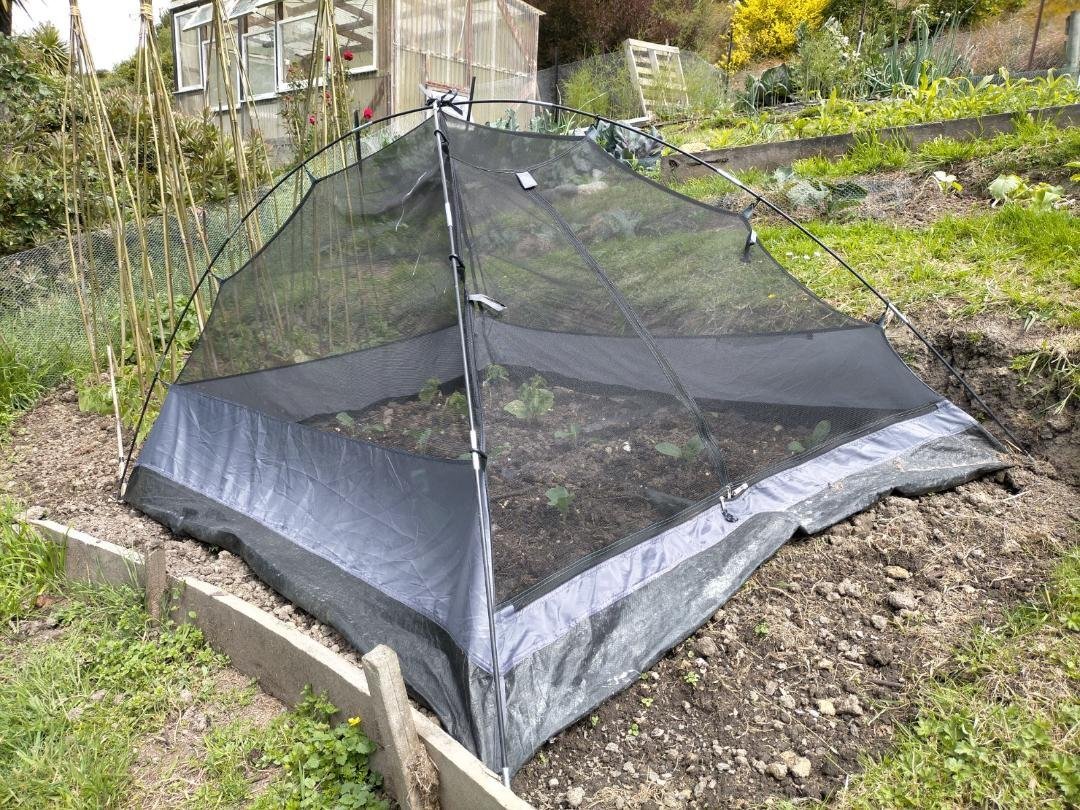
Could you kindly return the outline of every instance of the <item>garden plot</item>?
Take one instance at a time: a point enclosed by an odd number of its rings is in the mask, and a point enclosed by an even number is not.
[[[1068,415],[1046,418],[1047,398],[1038,386],[1018,387],[1008,366],[1014,354],[1040,345],[1050,330],[987,318],[951,324],[934,336],[989,395],[992,405],[1017,415],[1021,435],[1052,455],[1062,469],[1040,461],[946,493],[916,499],[891,498],[820,535],[786,545],[704,628],[656,664],[638,683],[556,738],[515,778],[515,790],[542,808],[583,796],[583,806],[690,806],[707,807],[779,796],[819,796],[836,790],[860,767],[860,755],[886,750],[898,725],[912,718],[911,698],[919,681],[947,664],[952,649],[967,636],[972,623],[990,625],[1010,606],[1038,589],[1063,549],[1076,542],[1076,490],[1060,480],[1065,469],[1077,470],[1076,426]],[[1,484],[58,520],[129,547],[164,537],[172,571],[192,574],[256,603],[326,644],[344,646],[337,634],[295,609],[259,582],[238,558],[186,539],[172,538],[159,525],[114,501],[115,465],[109,418],[79,413],[71,392],[53,394],[18,421],[0,469]],[[415,399],[410,406],[386,404],[395,411],[390,424],[405,426],[408,407],[421,410]],[[898,332],[891,335],[902,354],[917,362],[913,345]],[[453,391],[440,392],[431,399],[441,409]],[[557,513],[542,493],[538,508]]]

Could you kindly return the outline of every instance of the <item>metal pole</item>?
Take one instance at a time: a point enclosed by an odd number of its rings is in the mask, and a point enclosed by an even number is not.
[[[436,99],[433,103],[435,134],[450,250],[450,267],[454,280],[460,342],[463,360],[465,385],[469,416],[471,450],[478,500],[484,572],[485,591],[496,708],[497,745],[503,783],[509,788],[510,780],[505,743],[506,724],[505,717],[505,687],[499,654],[495,613],[495,594],[490,527],[487,496],[485,456],[480,447],[475,415],[477,405],[472,388],[472,370],[466,328],[464,263],[458,254],[458,245],[449,185],[452,171],[448,165],[449,145],[443,126],[442,102]]]
[[[1027,62],[1026,70],[1030,72],[1033,68],[1034,59],[1038,41],[1045,2],[1045,0],[1040,0],[1036,18],[1032,41]]]

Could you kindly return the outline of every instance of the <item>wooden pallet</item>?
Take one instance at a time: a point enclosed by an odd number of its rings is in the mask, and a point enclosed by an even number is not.
[[[628,66],[646,118],[652,118],[660,113],[688,105],[688,97],[679,48],[632,39],[626,39],[625,49]]]

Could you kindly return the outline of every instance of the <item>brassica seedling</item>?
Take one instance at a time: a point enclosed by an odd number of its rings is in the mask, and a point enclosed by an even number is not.
[[[551,410],[554,404],[554,393],[546,387],[546,381],[539,375],[535,375],[532,379],[521,385],[518,392],[519,398],[504,405],[504,410],[519,419],[526,420],[533,420]]]
[[[557,430],[553,433],[556,439],[565,440],[570,440],[572,444],[577,446],[580,434],[580,427],[575,423],[571,423],[566,430]]]
[[[557,485],[548,489],[545,494],[548,499],[548,505],[558,509],[563,516],[566,516],[575,497],[573,493],[569,492],[565,486],[561,485]]]
[[[699,437],[694,436],[684,444],[680,445],[670,442],[660,442],[655,445],[655,449],[662,454],[683,460],[690,461],[696,459],[704,448],[704,444]]]
[[[486,368],[485,375],[485,384],[492,384],[505,382],[509,382],[509,376],[507,370],[502,366],[498,364],[491,364]]]
[[[827,420],[822,420],[817,423],[809,436],[802,440],[796,440],[789,443],[788,447],[789,451],[795,454],[801,453],[824,442],[831,432],[831,423]]]
[[[454,391],[447,399],[445,405],[448,409],[455,413],[459,416],[463,418],[468,415],[468,402],[466,397],[461,391]]]
[[[428,379],[420,390],[418,396],[420,401],[425,404],[431,404],[439,394],[440,390],[440,381],[433,377]]]

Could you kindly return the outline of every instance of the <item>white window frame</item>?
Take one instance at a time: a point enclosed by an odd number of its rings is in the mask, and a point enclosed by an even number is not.
[[[284,17],[284,7],[279,5],[275,44],[278,81],[278,94],[287,93],[297,89],[304,89],[308,86],[306,78],[293,84],[286,81],[286,67],[284,63],[283,36],[282,32],[283,26],[317,17],[318,10],[292,17]],[[367,0],[374,10],[372,14],[372,55],[370,64],[346,67],[346,76],[377,72],[378,68],[378,19],[377,0]],[[325,77],[321,74],[314,83],[319,87],[325,85]]]
[[[287,71],[285,63],[283,28],[288,25],[310,19],[314,19],[318,13],[317,9],[304,15],[289,17],[284,17],[284,5],[278,7],[278,18],[276,23],[275,60],[277,68],[277,86],[279,94],[287,93],[297,89],[303,89],[307,87],[307,82],[306,78],[291,84],[287,81]],[[323,80],[321,77],[316,79],[316,86],[321,86]]]
[[[241,18],[244,32],[240,34],[241,40],[241,49],[240,53],[241,63],[240,69],[242,74],[240,92],[244,100],[256,102],[277,98],[280,92],[279,46],[278,35],[279,37],[278,23],[275,12],[275,22],[267,31],[272,32],[274,37],[273,60],[274,77],[273,88],[265,92],[246,96],[247,92],[250,87],[250,76],[248,72],[248,38],[264,32],[252,33],[248,31],[248,14]]]
[[[175,61],[174,70],[177,93],[187,92],[205,89],[206,78],[203,60],[203,39],[201,27],[195,30],[199,38],[198,51],[199,83],[191,85],[181,85],[182,65],[181,35],[184,33],[182,23],[199,12],[200,7],[196,6],[177,13],[173,15],[174,57]]]
[[[214,112],[224,112],[230,109],[227,95],[216,105],[212,104],[209,95],[211,91],[211,80],[209,75],[210,61],[210,48],[213,43],[211,39],[202,39],[202,56],[201,63],[204,82],[203,87],[209,109]],[[238,103],[232,109],[238,109],[244,103],[241,94],[240,65],[232,77],[226,77],[232,79],[234,83],[234,97]]]

